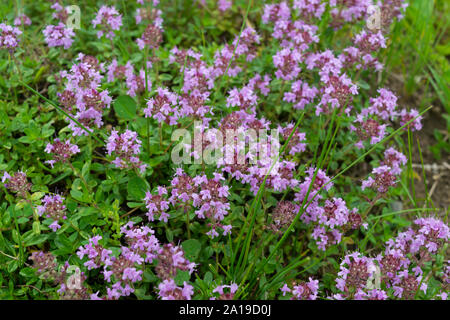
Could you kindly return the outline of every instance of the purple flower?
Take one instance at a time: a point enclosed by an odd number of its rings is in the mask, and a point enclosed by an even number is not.
[[[382,88],[378,89],[379,97],[370,99],[370,104],[369,108],[362,110],[362,114],[365,116],[370,114],[374,114],[381,118],[382,120],[386,121],[390,119],[393,120],[397,115],[395,110],[397,105],[397,97],[390,91],[386,89]]]
[[[54,232],[61,227],[58,223],[58,221],[67,219],[66,214],[66,208],[64,204],[63,205],[64,198],[59,195],[46,195],[42,201],[44,204],[37,207],[38,214],[41,216],[43,215],[48,218],[52,219],[53,221],[49,226]]]
[[[409,128],[413,131],[420,131],[422,128],[422,122],[421,124],[422,117],[416,109],[412,109],[408,112],[405,108],[399,113],[400,119],[400,125],[403,126],[410,121],[412,122],[403,129],[407,130]]]
[[[397,177],[389,166],[384,165],[371,170],[374,177],[370,177],[366,180],[362,182],[362,190],[365,190],[367,188],[371,188],[375,190],[381,194],[385,194],[391,186],[395,186],[397,182]]]
[[[16,172],[12,175],[6,172],[5,171],[2,178],[2,182],[6,182],[7,181],[8,182],[4,184],[5,188],[9,189],[12,192],[17,193],[20,197],[24,199],[27,198],[28,192],[31,190],[32,184],[28,182],[27,177],[25,173],[21,171],[17,172]]]
[[[141,37],[136,40],[138,47],[142,50],[146,47],[150,48],[151,49],[158,48],[162,42],[163,41],[162,34],[162,28],[159,26],[155,24],[149,24],[146,28]]]
[[[45,152],[54,155],[54,159],[46,161],[46,163],[49,163],[53,169],[53,167],[55,162],[60,162],[64,163],[73,155],[80,152],[80,150],[76,144],[72,144],[68,141],[62,142],[58,138],[54,140],[53,144],[48,143],[45,149]]]
[[[360,149],[364,147],[363,142],[368,140],[371,145],[375,144],[379,142],[383,139],[386,134],[386,124],[381,124],[377,121],[368,116],[369,117],[364,117],[363,114],[359,114],[354,122],[357,123],[357,126],[350,126],[350,131],[355,131],[359,139],[355,146]]]
[[[160,123],[164,122],[170,125],[176,124],[179,117],[178,100],[177,94],[171,92],[166,88],[161,88],[161,87],[157,89],[157,95],[149,99],[147,103],[147,108],[143,109],[145,117],[151,117],[155,119]]]
[[[287,80],[287,81],[292,80],[297,77],[301,69],[298,64],[302,61],[302,57],[299,51],[295,49],[290,49],[286,48],[276,53],[273,57],[273,61],[274,65],[277,69],[275,73],[276,77],[280,79]]]
[[[284,286],[280,289],[283,293],[283,297],[287,292],[292,294],[291,300],[316,300],[318,292],[319,286],[319,280],[314,280],[310,277],[308,282],[303,281],[298,284],[294,282],[291,289],[285,282]]]
[[[158,186],[158,195],[152,195],[148,190],[144,199],[147,210],[148,208],[147,216],[149,219],[149,221],[154,221],[154,216],[159,213],[159,220],[168,223],[169,214],[166,212],[169,207],[169,201],[163,196],[168,194],[166,188]]]
[[[0,49],[7,49],[12,52],[18,45],[20,41],[18,38],[22,33],[17,27],[13,27],[5,24],[6,23],[0,23]]]
[[[326,3],[322,2],[320,1],[322,0],[294,0],[293,8],[298,9],[302,17],[312,19],[313,17],[317,18],[321,17],[325,10]]]
[[[213,289],[212,294],[216,293],[220,296],[215,296],[211,297],[211,300],[233,300],[234,296],[237,291],[239,287],[236,283],[232,283],[229,285],[220,285]],[[228,289],[227,291],[229,292],[225,293],[223,289]]]
[[[44,37],[45,35],[45,40],[49,47],[53,47],[62,46],[66,49],[70,48],[73,42],[73,38],[75,35],[72,28],[68,28],[61,22],[57,25],[48,25],[43,31]]]
[[[284,0],[283,2],[282,2],[278,4],[277,3],[273,4],[266,4],[264,8],[264,12],[262,16],[262,20],[266,25],[269,21],[271,22],[275,22],[280,20],[282,21],[289,20],[291,16],[291,10],[288,5]]]
[[[183,288],[176,285],[174,279],[167,279],[160,283],[158,287],[159,291],[159,295],[162,300],[190,300],[193,294],[193,287],[186,282],[183,283]]]
[[[141,151],[141,140],[138,140],[137,133],[127,129],[124,133],[120,134],[116,130],[112,130],[111,134],[108,138],[106,147],[107,149],[108,155],[112,155],[116,158],[111,162],[118,168],[124,169],[125,168],[135,168],[140,169],[141,173],[145,172],[146,164],[142,163],[137,156]]]
[[[92,24],[95,28],[100,25],[100,29],[97,33],[97,37],[100,38],[104,36],[109,39],[113,39],[115,35],[113,32],[119,30],[122,25],[122,15],[112,6],[110,7],[106,6],[102,6],[99,10],[96,16],[92,21]]]
[[[318,93],[318,89],[314,87],[310,87],[307,83],[299,80],[294,82],[293,82],[291,87],[291,91],[284,93],[284,97],[283,100],[287,102],[294,103],[294,108],[303,110],[307,104],[311,104]]]
[[[14,25],[17,26],[23,25],[23,26],[27,25],[27,26],[31,25],[31,19],[27,16],[24,14],[19,14],[14,20]]]
[[[401,167],[405,165],[407,163],[407,159],[406,156],[391,147],[384,152],[384,158],[382,162],[381,161],[381,165],[385,165],[390,167],[391,168],[393,173],[398,175],[402,172],[402,168]]]
[[[224,12],[231,8],[232,4],[232,2],[228,0],[218,0],[218,7],[221,12]]]

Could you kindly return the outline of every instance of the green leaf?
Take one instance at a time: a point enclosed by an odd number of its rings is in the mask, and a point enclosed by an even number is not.
[[[136,117],[136,113],[137,107],[136,103],[131,97],[127,95],[122,95],[124,96],[119,96],[115,101],[113,105],[115,111],[118,117],[125,120],[131,120],[135,118]]]
[[[182,243],[182,247],[188,260],[195,260],[197,257],[201,249],[201,244],[198,240],[194,239],[190,239],[183,242]]]
[[[13,260],[8,263],[7,269],[9,273],[12,273],[13,272],[18,268],[19,264],[17,260]]]
[[[135,176],[130,179],[128,183],[127,188],[129,198],[138,200],[142,200],[145,196],[145,194],[149,187],[148,188],[147,182],[143,179],[139,177]]]
[[[176,277],[174,279],[176,284],[180,286],[184,284],[182,283],[189,281],[190,277],[189,271],[180,271],[180,269],[177,273]]]
[[[39,235],[35,235],[28,240],[27,238],[25,241],[25,246],[31,246],[36,245],[42,243],[48,239],[48,235],[46,234],[41,234]]]
[[[70,193],[73,198],[81,202],[89,203],[90,202],[89,195],[82,192],[78,190],[72,189]]]
[[[36,234],[40,234],[40,222],[38,221],[34,221],[32,225],[33,232]]]
[[[31,195],[31,200],[34,201],[35,201],[43,197],[45,193],[43,192],[36,192]]]
[[[36,275],[35,270],[33,268],[29,267],[24,267],[26,268],[21,269],[19,273],[21,276],[26,277],[32,277]]]
[[[12,232],[12,238],[15,243],[20,244],[20,236],[18,232],[16,231],[18,230],[13,229]]]

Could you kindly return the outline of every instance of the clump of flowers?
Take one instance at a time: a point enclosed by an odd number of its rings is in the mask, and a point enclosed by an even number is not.
[[[75,136],[86,135],[93,131],[93,126],[100,128],[103,124],[102,118],[103,110],[109,108],[112,100],[107,89],[103,91],[100,87],[103,77],[100,72],[103,70],[103,64],[99,64],[95,57],[85,55],[81,53],[77,57],[78,63],[74,64],[68,72],[64,71],[60,72],[61,78],[67,80],[64,91],[58,94],[59,100],[69,114],[71,114],[84,128],[76,122],[69,118],[69,127]]]
[[[188,271],[190,275],[194,271],[196,264],[191,262],[184,257],[184,252],[182,248],[171,243],[163,245],[159,250],[156,258],[158,262],[155,268],[156,273],[158,277],[162,280],[174,279],[178,271]]]
[[[24,26],[28,26],[32,24],[31,20],[28,16],[24,14],[19,14],[14,20],[14,24],[15,26],[19,26],[23,25]]]
[[[85,256],[89,259],[84,264],[89,270],[101,267],[100,266],[100,263],[105,263],[107,256],[112,253],[112,251],[104,248],[100,245],[99,241],[102,240],[102,236],[95,236],[90,238],[88,244],[85,245],[78,248],[77,255],[81,260]]]
[[[145,117],[152,117],[160,123],[164,122],[170,125],[176,124],[178,117],[178,96],[174,93],[170,92],[167,88],[158,88],[157,93],[154,97],[149,99],[147,103],[147,108],[143,109]]]
[[[299,206],[289,201],[279,201],[273,212],[272,217],[273,222],[269,227],[269,229],[277,233],[280,233],[288,227],[291,223],[295,217],[299,210]]]
[[[161,27],[155,24],[149,24],[146,28],[141,37],[136,40],[138,47],[142,50],[146,47],[147,47],[151,49],[158,48],[159,46],[162,42],[162,31]]]
[[[56,279],[58,276],[58,265],[55,257],[52,253],[48,252],[38,251],[34,251],[29,258],[33,263],[32,268],[36,270],[42,278],[47,279]]]
[[[240,90],[236,88],[232,89],[228,94],[227,102],[227,106],[235,107],[236,106],[238,107],[242,110],[246,110],[252,107],[254,107],[257,103],[257,96],[256,96],[251,88],[247,86],[246,86],[241,89]]]
[[[17,27],[13,27],[8,25],[4,23],[0,23],[0,49],[6,49],[11,52],[12,52],[17,48],[20,41],[19,36],[23,33]]]
[[[137,8],[136,10],[136,14],[135,18],[136,24],[140,24],[141,23],[145,20],[147,20],[152,23],[156,26],[161,28],[162,26],[163,21],[162,16],[162,11],[158,9],[154,8],[150,9],[142,8]]]
[[[299,185],[300,191],[295,194],[295,201],[302,203],[308,194],[307,201],[312,201],[316,200],[321,199],[321,195],[317,193],[322,189],[327,191],[334,185],[329,181],[331,180],[322,169],[316,169],[310,166],[305,172],[307,175],[304,181]]]
[[[178,287],[173,279],[166,279],[160,283],[158,287],[159,291],[158,293],[159,297],[163,300],[190,300],[194,292],[192,286],[186,282],[183,283],[183,287]]]
[[[193,178],[194,185],[197,190],[196,192],[192,193],[193,206],[197,208],[195,212],[198,218],[202,219],[209,218],[211,230],[207,234],[213,238],[219,235],[216,229],[220,227],[223,231],[223,235],[226,235],[231,232],[231,225],[223,225],[221,222],[228,213],[230,206],[227,200],[227,196],[229,195],[229,187],[221,182],[225,179],[222,174],[214,173],[214,178],[208,179],[206,175],[199,175]]]
[[[289,150],[288,154],[290,155],[294,155],[298,153],[304,152],[306,149],[306,134],[302,132],[298,132],[298,127],[294,133],[291,132],[293,131],[295,126],[293,123],[289,123],[284,127],[279,126],[278,130],[285,141],[291,136],[291,138],[288,143],[285,150]]]
[[[49,25],[42,31],[45,37],[45,41],[49,47],[57,47],[61,46],[65,49],[70,48],[74,40],[75,34],[72,28],[68,28],[61,22],[57,25]]]
[[[169,200],[164,196],[167,196],[167,189],[163,187],[158,186],[156,195],[152,195],[148,190],[144,199],[147,210],[148,208],[147,216],[150,221],[154,221],[155,215],[159,214],[159,220],[167,223],[169,216],[166,209],[169,209]]]
[[[280,3],[268,4],[265,5],[264,12],[262,16],[262,19],[263,23],[267,24],[268,22],[287,21],[291,18],[291,10],[289,6],[286,1],[284,1]]]
[[[41,278],[47,281],[51,281],[55,284],[59,285],[60,289],[57,291],[61,300],[85,300],[89,298],[88,289],[84,284],[84,282],[87,278],[84,272],[79,272],[79,268],[74,275],[69,276],[69,268],[70,266],[67,261],[63,266],[59,267],[55,255],[49,252],[39,251],[34,251],[29,258],[33,263],[32,267]]]
[[[236,283],[232,283],[229,285],[220,285],[215,288],[212,292],[212,294],[217,294],[210,298],[212,300],[233,300],[236,293],[239,287]],[[224,292],[227,291],[229,292]]]
[[[384,153],[384,158],[382,162],[381,161],[381,165],[385,165],[391,168],[392,169],[392,173],[395,174],[399,175],[402,171],[402,166],[403,166],[407,163],[407,159],[405,155],[404,155],[398,151],[391,147],[387,149],[386,149]]]
[[[319,284],[319,280],[314,280],[310,277],[308,282],[301,282],[297,284],[296,282],[292,283],[292,289],[286,284],[280,289],[283,293],[284,297],[287,293],[291,295],[291,300],[316,300],[318,295]]]
[[[110,7],[106,6],[102,6],[99,10],[95,18],[91,21],[94,28],[100,27],[100,29],[97,33],[97,37],[100,38],[104,36],[108,39],[113,39],[115,35],[114,31],[119,30],[122,25],[122,15],[112,6]]]
[[[276,77],[280,79],[288,81],[290,80],[294,80],[298,75],[301,70],[299,64],[302,60],[302,55],[298,50],[285,48],[278,52],[273,57],[273,62],[275,67],[277,67],[277,71],[275,73]]]
[[[420,131],[422,128],[422,122],[421,124],[422,117],[416,109],[412,109],[408,112],[405,108],[399,113],[400,121],[400,125],[403,126],[407,124],[407,123],[411,121],[405,128],[406,131],[408,128],[412,131]]]
[[[340,293],[333,295],[333,299],[357,299],[384,300],[389,298],[410,300],[415,298],[421,291],[426,293],[428,286],[424,280],[425,268],[433,267],[436,252],[443,248],[450,238],[449,227],[440,220],[432,217],[415,219],[413,226],[406,231],[399,233],[396,238],[388,240],[385,245],[385,251],[374,258],[368,258],[357,252],[347,255],[341,263],[340,271],[336,280],[336,286]],[[446,294],[436,292],[436,296],[446,299]]]
[[[231,8],[232,4],[232,2],[228,0],[218,0],[218,8],[222,13],[225,12]]]
[[[46,195],[42,201],[43,205],[37,207],[37,211],[39,216],[46,215],[44,216],[53,220],[53,222],[48,227],[55,232],[62,227],[57,223],[61,220],[67,219],[66,214],[66,206],[63,204],[64,198],[59,195]]]
[[[115,159],[111,162],[117,167],[122,169],[127,168],[134,168],[139,169],[141,173],[145,172],[146,167],[147,165],[141,162],[138,156],[141,151],[141,140],[138,139],[137,133],[127,129],[124,133],[120,134],[117,130],[112,130],[111,134],[108,138],[106,147],[107,149],[108,155],[114,155]]]
[[[56,162],[64,163],[70,159],[73,155],[80,152],[79,146],[72,144],[68,141],[63,142],[57,138],[52,144],[48,143],[44,151],[50,154],[53,154],[53,160],[47,160],[46,163],[49,163],[52,168]]]
[[[364,147],[363,142],[368,140],[371,145],[378,143],[385,137],[386,133],[386,129],[387,125],[385,124],[381,124],[376,120],[370,117],[365,118],[362,114],[359,114],[354,122],[356,123],[356,126],[351,125],[350,130],[355,132],[360,140],[355,144],[357,148],[361,149]]]
[[[12,192],[17,193],[19,197],[24,198],[26,198],[29,191],[31,190],[32,184],[28,182],[27,177],[25,173],[21,171],[17,171],[19,172],[16,172],[11,175],[7,172],[4,172],[2,179],[2,182],[6,184],[3,185]]]
[[[314,87],[310,87],[307,83],[300,80],[296,80],[298,81],[293,82],[291,87],[291,91],[284,93],[284,97],[283,100],[287,102],[294,103],[293,108],[303,110],[305,106],[313,102],[314,99],[318,93],[318,89]]]
[[[103,238],[100,236],[96,236],[90,239],[88,244],[79,248],[77,253],[80,259],[83,259],[86,255],[88,259],[84,264],[89,269],[97,269],[103,267],[102,273],[106,281],[111,284],[106,290],[106,296],[100,297],[98,292],[92,295],[90,299],[117,299],[123,296],[128,296],[135,291],[134,284],[142,280],[143,271],[142,269],[145,263],[151,263],[156,262],[155,271],[161,281],[158,287],[160,297],[164,299],[189,299],[193,293],[193,287],[185,281],[183,289],[175,285],[174,279],[178,271],[186,271],[193,272],[196,264],[189,261],[184,257],[184,252],[181,248],[170,243],[161,246],[156,238],[152,229],[147,227],[135,227],[133,222],[129,222],[120,229],[121,234],[125,235],[126,246],[122,246],[118,255],[107,249],[99,242]]]
[[[377,191],[381,195],[386,193],[389,189],[389,187],[395,186],[397,182],[398,178],[394,173],[391,168],[386,165],[382,165],[372,170],[373,177],[368,177],[367,180],[363,181],[362,186],[362,190],[365,190],[367,188],[371,188]]]
[[[378,90],[379,96],[376,98],[370,98],[370,105],[368,109],[363,109],[363,115],[372,114],[376,115],[383,120],[386,121],[390,119],[393,120],[397,115],[396,111],[397,101],[397,96],[389,90],[385,89],[386,88],[382,88]]]
[[[361,300],[365,297],[364,289],[367,289],[368,285],[368,281],[373,275],[376,269],[373,260],[363,256],[358,251],[345,256],[340,265],[340,270],[338,274],[338,278],[336,280],[336,287],[342,292],[333,296],[334,299],[345,299],[345,298]]]

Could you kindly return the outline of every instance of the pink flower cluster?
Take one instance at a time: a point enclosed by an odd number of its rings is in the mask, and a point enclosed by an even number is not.
[[[183,287],[178,287],[173,279],[166,279],[160,283],[158,287],[159,291],[158,293],[159,297],[163,300],[190,300],[194,292],[192,286],[186,282],[183,283]]]
[[[158,24],[149,24],[144,31],[141,37],[136,40],[138,47],[142,50],[146,47],[151,49],[155,49],[159,47],[162,42],[163,38],[162,37],[162,27],[157,25]]]
[[[38,206],[37,209],[39,216],[46,215],[44,216],[53,220],[53,222],[48,227],[55,232],[62,227],[57,223],[61,220],[67,219],[65,211],[66,209],[65,205],[63,204],[64,198],[59,195],[46,195],[42,201],[43,205]]]
[[[155,8],[151,9],[141,8],[137,8],[136,10],[136,14],[135,18],[136,24],[141,24],[144,20],[148,20],[149,22],[157,27],[162,28],[163,21],[162,16],[162,11],[158,9]]]
[[[377,198],[382,196],[388,191],[390,187],[394,187],[398,181],[398,177],[402,171],[402,167],[406,164],[407,160],[405,156],[401,153],[391,147],[384,152],[384,158],[379,167],[372,169],[372,175],[362,182],[362,190],[365,190],[367,188],[371,188],[377,192]]]
[[[287,102],[294,103],[293,108],[303,110],[305,106],[313,102],[318,93],[318,89],[314,87],[310,87],[307,82],[303,82],[302,80],[297,80],[292,83],[290,92],[285,92],[283,100]]]
[[[280,234],[286,230],[290,225],[299,211],[300,207],[296,204],[290,201],[283,200],[278,203],[274,210],[272,214],[272,221],[271,225],[269,225],[268,229],[278,234]]]
[[[170,125],[176,124],[178,119],[180,115],[180,111],[178,107],[178,95],[170,91],[166,88],[161,88],[161,87],[157,89],[157,93],[154,97],[149,99],[147,103],[147,107],[143,110],[146,118],[153,118],[160,123],[164,122]]]
[[[6,23],[0,23],[0,49],[6,49],[12,52],[18,45],[20,41],[18,38],[22,33],[17,27],[13,27],[5,24]]]
[[[412,131],[420,131],[422,128],[421,119],[422,121],[422,116],[420,116],[418,111],[416,109],[412,109],[408,112],[405,108],[399,113],[400,119],[400,125],[402,126],[406,125],[405,130],[409,129]],[[411,121],[411,123],[407,125],[406,124]]]
[[[141,142],[138,138],[137,133],[127,129],[124,133],[118,134],[118,130],[112,130],[111,134],[108,138],[106,147],[107,149],[108,155],[112,155],[116,158],[112,162],[116,167],[121,169],[128,168],[134,168],[139,169],[141,173],[144,173],[147,165],[141,162],[138,156],[141,151]]]
[[[226,0],[218,0],[218,8],[221,12],[225,12],[231,8],[232,6],[232,1]]]
[[[166,212],[169,208],[169,202],[167,198],[167,190],[165,187],[157,186],[157,195],[153,195],[148,190],[144,199],[147,210],[148,208],[147,216],[150,221],[154,221],[155,215],[159,215],[159,220],[168,223],[169,214]]]
[[[133,225],[133,222],[129,222],[121,228],[121,233],[125,235],[125,239],[127,246],[121,246],[119,255],[114,255],[112,251],[104,248],[99,241],[103,238],[100,236],[96,236],[90,239],[88,244],[79,248],[77,254],[81,260],[86,256],[88,259],[84,264],[89,270],[103,267],[102,273],[105,279],[111,286],[107,288],[106,299],[117,299],[123,296],[128,296],[134,292],[133,284],[142,280],[143,269],[144,263],[152,263],[158,259],[157,270],[165,270],[169,267],[175,270],[186,262],[180,249],[171,245],[161,247],[157,239],[154,235],[154,231],[147,227],[137,227]],[[100,299],[98,293],[91,295],[91,299]],[[166,247],[169,248],[169,254],[164,254]]]
[[[2,183],[6,183],[3,185],[12,192],[16,193],[22,198],[27,198],[27,193],[31,190],[32,184],[28,182],[27,177],[25,173],[21,171],[16,172],[11,175],[7,172],[5,171],[2,177]]]
[[[234,297],[239,287],[236,283],[232,283],[229,285],[220,285],[213,289],[212,293],[213,295],[214,296],[209,299],[212,300],[233,300]],[[224,289],[229,289],[227,290],[227,294]],[[217,295],[213,294],[218,294],[218,297]]]
[[[406,131],[409,128],[413,131],[421,130],[422,126],[421,122],[422,118],[417,111],[418,110],[412,109],[409,113],[405,108],[399,112],[396,110],[397,104],[397,98],[394,93],[384,88],[378,90],[379,96],[375,98],[370,98],[370,103],[368,107],[363,109],[360,114],[358,114],[355,121],[356,125],[350,126],[350,130],[355,132],[360,140],[355,144],[359,148],[364,148],[363,142],[368,140],[370,144],[375,144],[381,141],[387,134],[386,130],[388,126],[386,122],[390,120],[394,121],[398,116],[400,119],[400,125],[403,126],[410,122],[405,128]]]
[[[336,286],[340,293],[333,295],[333,299],[361,299],[384,300],[389,298],[408,299],[414,299],[421,289],[422,293],[427,291],[427,283],[423,280],[425,268],[433,267],[434,255],[450,240],[450,231],[448,226],[440,220],[432,217],[416,219],[412,228],[398,234],[396,238],[387,241],[385,251],[374,258],[368,258],[357,252],[346,255],[341,264],[340,271],[336,280]],[[442,299],[448,298],[446,292],[442,292],[436,295]]]
[[[75,34],[72,28],[68,28],[61,22],[59,22],[58,25],[49,25],[42,31],[45,37],[45,41],[49,47],[55,47],[62,46],[66,49],[70,48],[74,40]]]
[[[15,26],[19,26],[23,25],[24,26],[28,26],[32,24],[31,20],[27,15],[23,14],[19,14],[14,20],[14,24]]]
[[[229,195],[229,187],[223,183],[224,178],[222,174],[215,172],[214,177],[210,179],[205,175],[199,175],[193,178],[189,176],[180,168],[178,168],[171,182],[172,189],[169,200],[173,206],[180,202],[186,207],[189,206],[196,208],[195,214],[201,219],[209,219],[208,225],[211,229],[207,234],[212,238],[219,236],[217,229],[220,228],[223,230],[223,235],[230,233],[232,226],[221,224],[230,208],[227,198]]]
[[[152,83],[150,78],[147,74],[147,87],[145,84],[145,69],[140,69],[137,75],[134,70],[135,68],[133,64],[129,61],[124,65],[119,65],[117,59],[113,59],[111,63],[108,67],[107,76],[107,82],[113,82],[117,79],[118,80],[124,80],[127,88],[127,94],[133,97],[135,97],[137,93],[143,93],[146,89],[150,91],[152,87]],[[151,68],[152,64],[149,60],[147,63],[147,68]]]
[[[92,24],[95,29],[99,25],[100,29],[97,33],[97,37],[100,38],[104,36],[109,39],[113,39],[115,35],[113,32],[119,30],[122,25],[122,15],[112,6],[110,7],[106,6],[102,6],[99,10],[96,16],[92,21]]]
[[[291,300],[316,300],[318,292],[319,286],[319,280],[314,280],[310,277],[308,282],[301,282],[298,284],[294,282],[292,285],[292,289],[286,284],[280,289],[283,293],[283,297],[288,293],[292,295]]]
[[[109,95],[108,90],[101,90],[100,85],[103,78],[100,72],[103,68],[103,64],[99,64],[95,57],[83,55],[81,52],[76,59],[80,62],[73,65],[69,71],[60,72],[61,78],[68,80],[62,93],[58,93],[59,101],[65,108],[68,113],[72,113],[74,118],[90,131],[93,131],[92,126],[99,128],[103,125],[102,116],[103,110],[110,107],[112,99]],[[73,136],[86,135],[90,135],[75,122],[70,119],[69,127],[73,132]]]
[[[71,157],[75,154],[81,152],[77,145],[72,144],[68,141],[62,142],[60,139],[56,138],[52,144],[48,143],[45,149],[45,153],[53,154],[53,159],[45,161],[53,168],[54,164],[57,162],[65,163]]]

